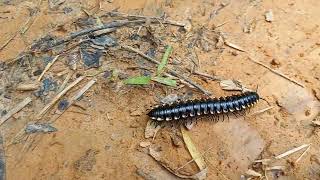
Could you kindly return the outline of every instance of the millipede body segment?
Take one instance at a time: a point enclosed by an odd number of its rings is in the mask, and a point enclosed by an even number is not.
[[[224,97],[208,99],[192,100],[181,102],[177,102],[170,104],[166,104],[156,107],[150,111],[147,115],[152,119],[159,122],[162,121],[180,120],[187,119],[193,117],[199,117],[208,115],[217,116],[222,115],[226,115],[230,113],[236,114],[237,112],[241,112],[248,108],[252,106],[259,101],[259,95],[255,92],[246,92],[241,94]]]

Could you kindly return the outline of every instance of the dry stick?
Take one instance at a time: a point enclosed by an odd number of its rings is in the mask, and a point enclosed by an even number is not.
[[[64,39],[58,41],[52,45],[51,46],[50,48],[60,45],[78,37],[81,36],[91,33],[92,33],[99,30],[106,29],[110,29],[110,32],[114,31],[114,28],[124,26],[130,23],[142,23],[146,21],[144,20],[139,20],[133,21],[123,20],[121,21],[115,21],[108,23],[105,24],[101,26],[98,26],[86,29],[81,30],[77,32],[72,33]]]
[[[307,147],[311,145],[312,144],[305,144],[303,145],[302,145],[296,148],[294,148],[290,150],[275,157],[275,159],[280,159],[289,155],[296,152],[301,150],[302,149]]]
[[[311,147],[311,143],[306,150],[301,154],[295,162],[296,163],[298,163],[301,159],[306,153],[310,148]]]
[[[180,79],[181,79],[186,82],[190,85],[198,89],[204,93],[205,94],[209,96],[212,94],[210,92],[206,90],[202,87],[186,77],[181,74],[179,74],[173,70],[167,67],[167,70],[169,73],[170,74]],[[126,45],[121,45],[123,48],[136,53],[143,57],[151,62],[159,65],[161,63],[156,60],[146,55],[137,49],[134,48]]]
[[[89,89],[96,83],[96,79],[93,79],[91,80],[81,89],[73,96],[70,98],[69,103],[66,108],[62,111],[60,111],[57,115],[52,118],[51,117],[50,123],[52,123],[56,121],[70,106],[75,103],[77,99],[78,99]]]
[[[65,79],[62,84],[58,90],[58,92],[61,92],[65,87],[69,81],[73,74],[73,71],[70,71],[67,75]]]
[[[53,60],[47,64],[45,68],[39,77],[38,79],[39,83],[44,75],[56,61],[58,59],[59,55],[58,55],[56,56],[55,56]]]
[[[291,82],[292,82],[301,87],[305,88],[305,86],[304,85],[300,83],[295,80],[294,80],[283,74],[277,71],[262,63],[254,59],[249,56],[249,60],[257,64],[262,66],[272,72],[290,81]]]
[[[21,102],[18,104],[12,109],[4,116],[0,119],[0,126],[6,121],[13,115],[18,112],[22,109],[33,100],[29,97],[26,98]]]
[[[182,169],[183,168],[197,159],[204,157],[205,154],[210,151],[213,147],[208,148],[205,152],[204,151],[201,155],[200,153],[200,156],[198,156],[190,160],[186,163],[180,167],[175,170],[175,172],[176,172]]]
[[[29,17],[29,18],[23,26],[10,37],[0,48],[0,51],[4,49],[19,33],[20,31],[21,33],[24,28],[25,30],[25,28],[29,23],[31,19],[31,17]]]
[[[136,18],[147,19],[151,19],[159,21],[159,23],[166,24],[167,24],[183,27],[187,24],[171,20],[167,20],[160,17],[150,16],[139,15],[129,14],[118,12],[108,12],[108,13],[101,16],[101,17],[106,16],[119,16],[127,18]]]
[[[40,111],[36,117],[37,120],[41,119],[42,116],[46,113],[48,109],[52,107],[58,100],[72,88],[76,85],[82,80],[85,78],[82,76],[78,78],[68,86],[62,91],[54,97],[52,101],[48,104]]]
[[[273,106],[269,106],[269,107],[259,110],[249,115],[250,116],[252,116],[263,113],[275,107]]]
[[[0,51],[4,49],[20,32],[21,36],[22,34],[26,33],[26,32],[31,26],[34,22],[36,18],[37,17],[31,16],[30,16],[24,25],[9,38],[0,48]],[[40,10],[41,0],[39,0],[38,5],[38,7]]]

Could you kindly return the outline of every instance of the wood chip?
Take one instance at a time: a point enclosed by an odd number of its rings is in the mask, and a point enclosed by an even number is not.
[[[16,88],[17,91],[31,91],[36,90],[40,87],[40,83],[36,82],[35,83],[21,84],[19,84]]]
[[[251,169],[248,169],[246,173],[246,175],[257,177],[262,177],[262,174],[259,173]]]
[[[16,113],[18,112],[31,102],[33,100],[29,97],[26,98],[21,102],[18,104],[5,115],[0,119],[0,126],[12,116]]]
[[[140,142],[140,146],[144,148],[150,146],[151,144],[151,143],[147,141],[148,142]]]
[[[283,171],[287,168],[284,166],[274,166],[272,167],[266,167],[265,171],[266,169],[266,171],[279,170]]]

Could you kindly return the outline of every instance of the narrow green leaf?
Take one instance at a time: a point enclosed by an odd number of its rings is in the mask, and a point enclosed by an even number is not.
[[[157,76],[158,77],[153,77],[152,80],[166,85],[175,87],[176,85],[176,80],[175,80],[168,78]]]
[[[157,75],[159,76],[164,70],[164,69],[168,62],[168,59],[173,50],[173,47],[169,45],[170,46],[167,46],[166,50],[162,58],[161,62],[158,67],[157,70]]]
[[[151,77],[149,76],[139,76],[135,77],[129,78],[125,80],[124,81],[125,84],[136,85],[145,85],[150,83],[151,79]]]

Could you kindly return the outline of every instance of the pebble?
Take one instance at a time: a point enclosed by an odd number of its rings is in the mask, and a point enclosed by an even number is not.
[[[151,143],[147,141],[148,142],[140,142],[140,146],[144,148],[150,146],[151,144]]]

